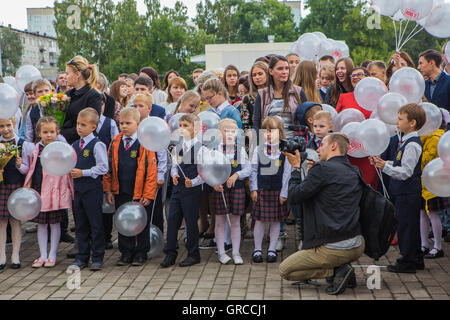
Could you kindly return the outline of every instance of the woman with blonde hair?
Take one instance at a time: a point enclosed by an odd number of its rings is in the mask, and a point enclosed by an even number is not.
[[[302,61],[296,68],[293,84],[303,88],[304,91],[307,97],[310,102],[322,103],[322,102],[317,86],[318,73],[317,68],[314,62],[310,61]]]

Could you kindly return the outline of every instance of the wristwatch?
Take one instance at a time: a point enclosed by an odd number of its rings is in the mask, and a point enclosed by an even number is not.
[[[296,171],[300,173],[301,173],[301,167],[293,167],[292,170],[292,172]]]

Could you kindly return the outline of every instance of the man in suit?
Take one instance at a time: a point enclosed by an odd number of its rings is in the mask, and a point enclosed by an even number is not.
[[[146,92],[152,94],[153,92],[153,83],[152,79],[148,77],[140,76],[134,81],[134,86],[135,92],[136,94],[140,93],[144,93]],[[150,116],[155,116],[164,119],[166,114],[165,108],[155,104],[152,104],[152,108],[150,112]]]

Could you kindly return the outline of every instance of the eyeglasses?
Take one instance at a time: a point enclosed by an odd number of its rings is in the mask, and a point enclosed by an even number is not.
[[[351,76],[352,80],[354,78],[360,78],[365,76],[365,74],[363,73],[358,73],[356,74],[352,74]]]

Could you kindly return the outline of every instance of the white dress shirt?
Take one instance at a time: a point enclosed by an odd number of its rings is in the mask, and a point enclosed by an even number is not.
[[[184,140],[183,145],[183,155],[184,155],[198,142],[198,138],[196,136],[195,138],[188,141]],[[172,161],[171,176],[173,177],[176,175],[180,175],[178,171],[178,155],[173,153],[172,157]],[[196,164],[200,164],[203,157],[203,152],[207,149],[203,146],[201,146],[201,147],[198,151],[196,159]],[[199,175],[193,179],[191,179],[192,181],[192,187],[194,187],[200,185],[204,183],[204,181]],[[174,148],[175,152],[176,148]]]
[[[25,137],[24,136],[25,141],[32,142],[34,142],[35,132],[34,134],[33,127],[30,115],[32,109],[31,108],[27,116],[26,120]],[[42,111],[40,107],[41,106],[38,106],[40,113],[40,117],[43,117]]]
[[[126,140],[127,138],[131,138],[132,139],[130,143],[130,147],[136,142],[137,138],[137,133],[135,133],[130,137],[129,137],[124,134],[122,138],[122,140],[125,148],[126,144]]]
[[[94,146],[94,157],[96,162],[95,166],[89,169],[82,170],[83,177],[90,177],[95,179],[99,176],[104,175],[108,172],[109,167],[108,162],[108,158],[105,144],[100,141]],[[81,139],[85,140],[82,151],[96,136],[92,133],[87,136],[79,139],[81,144]]]
[[[422,148],[419,144],[414,142],[410,142],[406,147],[403,155],[401,161],[401,166],[393,167],[393,161],[386,161],[385,166],[382,171],[384,173],[396,180],[400,180],[404,181],[411,177],[418,162],[422,153]],[[413,137],[418,137],[418,132],[414,131],[406,135],[402,138],[402,142],[401,146],[409,139]]]
[[[167,155],[168,153],[165,149],[164,151],[158,152],[156,152],[157,160],[158,158],[157,169],[157,180],[160,181],[162,180],[163,182],[165,179],[165,175],[167,171],[168,159]]]
[[[111,119],[111,131],[110,129],[111,141],[113,141],[115,137],[115,136],[119,134],[119,130],[115,121]],[[104,115],[100,115],[99,122],[96,130],[97,134],[99,133],[101,129],[106,118]],[[107,147],[109,147],[108,145]]]
[[[260,146],[256,146],[254,151],[253,156],[251,163],[250,187],[250,191],[258,191],[258,179],[259,157],[259,150]],[[284,164],[282,182],[282,188],[280,192],[280,197],[288,198],[288,188],[289,180],[291,176],[292,167],[287,159],[285,159]],[[266,145],[267,144],[263,145],[264,149],[264,153],[268,158],[273,160],[278,159],[281,154],[279,150],[274,149],[271,155],[268,155]]]
[[[239,163],[241,166],[241,170],[236,172],[238,174],[239,180],[243,180],[251,175],[251,165],[249,161],[248,156],[246,152],[244,147],[241,147],[240,154],[237,155],[241,157],[239,159]],[[226,158],[232,162],[234,159],[234,153],[226,153],[225,151],[224,155],[225,154]],[[220,144],[218,150],[223,152],[224,145]]]

